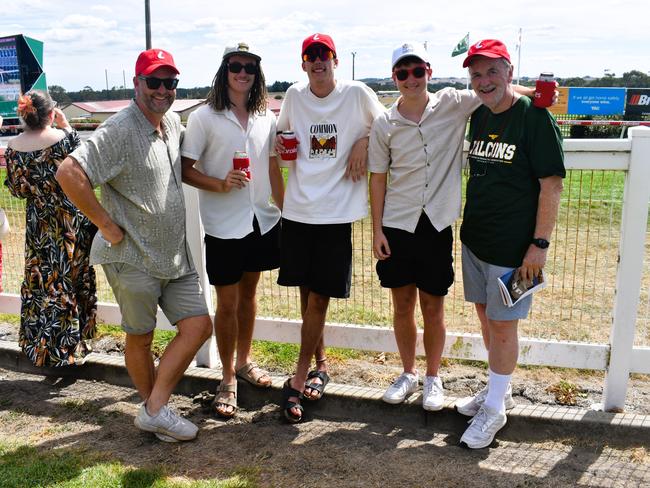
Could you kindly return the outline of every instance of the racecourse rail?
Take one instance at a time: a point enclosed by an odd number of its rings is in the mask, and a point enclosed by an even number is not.
[[[523,323],[519,363],[606,371],[603,404],[605,410],[623,409],[630,373],[650,374],[650,277],[648,270],[650,249],[646,252],[648,213],[650,194],[650,127],[632,127],[624,139],[568,139],[564,141],[566,167],[580,176],[565,179],[566,200],[562,205],[552,245],[556,248],[547,265],[549,286],[536,297],[531,318]],[[360,249],[355,250],[355,261],[363,261],[363,270],[353,272],[362,275],[358,285],[354,280],[352,299],[333,303],[328,318],[344,317],[344,323],[327,322],[325,333],[326,345],[382,352],[398,352],[387,314],[377,319],[373,309],[383,308],[390,312],[389,294],[384,290],[370,290],[373,275],[368,224],[356,223],[360,230],[355,240],[361,243]],[[480,336],[478,323],[472,308],[463,302],[460,269],[456,261],[457,280],[446,302],[446,314],[449,325],[444,355],[451,358],[486,360],[486,353]],[[300,337],[299,302],[296,291],[281,290],[273,283],[275,274],[269,273],[260,282],[269,282],[259,300],[270,301],[274,311],[272,318],[257,316],[254,339],[298,344]],[[210,309],[214,315],[214,297],[205,274],[197,192],[185,186],[188,240]],[[4,278],[5,287],[14,293],[0,293],[0,312],[20,313],[19,291],[22,254],[18,251],[8,252],[5,248],[5,271],[10,266],[17,272]],[[620,202],[600,202],[586,194],[594,188],[594,176],[582,178],[589,173],[621,176]],[[108,323],[120,323],[121,318],[117,304],[103,301],[98,308],[99,319]],[[214,336],[197,355],[197,363],[210,367],[218,365]],[[597,227],[589,221],[592,210],[606,204],[610,215],[609,226]],[[23,229],[24,211],[18,208],[8,212],[13,229]],[[576,340],[565,340],[555,332],[560,328],[583,329]],[[100,300],[112,300],[112,295],[103,278],[98,285]],[[572,200],[586,201],[584,215],[571,209]],[[351,320],[337,313],[340,307],[354,308]],[[597,326],[608,329],[594,340],[589,332]],[[159,312],[159,328],[172,328],[163,314]],[[598,247],[611,247],[609,257],[597,255]],[[15,233],[13,245],[17,250],[23,240]],[[423,354],[422,333],[419,329],[418,353]]]

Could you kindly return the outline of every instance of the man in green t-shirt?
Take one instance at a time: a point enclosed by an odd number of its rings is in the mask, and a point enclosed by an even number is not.
[[[464,290],[466,300],[475,304],[488,354],[489,378],[487,387],[475,396],[460,400],[455,407],[461,413],[473,417],[460,442],[471,448],[486,448],[506,422],[506,408],[513,408],[512,399],[508,391],[518,355],[517,321],[527,317],[532,301],[530,294],[511,307],[504,306],[496,279],[513,269],[526,281],[538,275],[546,261],[549,240],[556,220],[565,172],[561,136],[556,123],[547,110],[534,107],[530,99],[518,95],[512,87],[513,69],[506,46],[498,40],[486,39],[472,45],[462,66],[467,67],[473,88],[483,103],[472,115],[470,124],[469,175],[461,234]]]

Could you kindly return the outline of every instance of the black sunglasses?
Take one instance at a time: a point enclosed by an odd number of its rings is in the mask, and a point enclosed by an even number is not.
[[[426,66],[417,66],[409,69],[402,68],[394,70],[394,74],[399,81],[406,81],[408,77],[411,73],[415,78],[421,78],[425,76],[426,72]]]
[[[148,88],[152,90],[158,90],[162,83],[167,90],[173,90],[177,87],[179,80],[178,78],[166,78],[148,77],[140,75],[139,74],[138,79],[145,81]]]
[[[331,60],[335,57],[334,52],[330,49],[324,46],[314,46],[309,48],[308,48],[302,56],[303,62],[315,62],[318,57],[323,61]]]
[[[243,64],[239,62],[232,62],[228,64],[228,68],[231,73],[236,74],[240,73],[243,68],[245,73],[251,75],[256,74],[257,70],[257,65],[252,63]]]

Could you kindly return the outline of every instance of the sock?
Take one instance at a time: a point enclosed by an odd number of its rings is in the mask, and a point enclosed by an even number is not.
[[[505,408],[504,401],[507,389],[511,379],[511,374],[507,375],[503,375],[495,373],[490,369],[488,371],[489,375],[488,386],[489,384],[488,393],[484,405],[491,409],[496,410],[502,413],[505,413]]]

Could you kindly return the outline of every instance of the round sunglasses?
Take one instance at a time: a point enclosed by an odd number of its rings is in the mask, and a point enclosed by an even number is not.
[[[417,66],[412,68],[406,69],[408,68],[402,68],[394,70],[393,72],[396,78],[400,81],[406,81],[410,74],[415,78],[421,78],[425,76],[426,72],[426,66]]]

